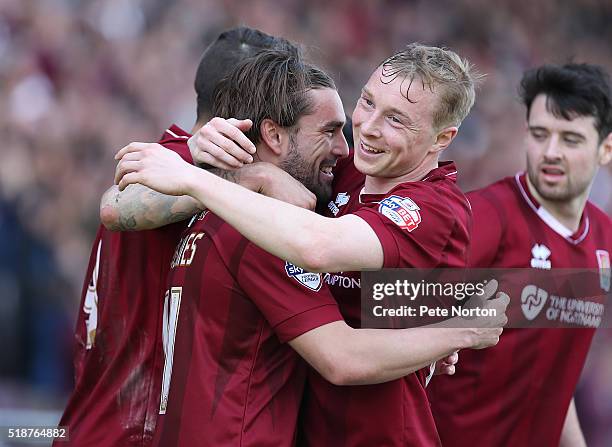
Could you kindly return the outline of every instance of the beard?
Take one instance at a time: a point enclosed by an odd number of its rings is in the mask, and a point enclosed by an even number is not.
[[[280,163],[280,167],[301,183],[317,197],[317,206],[325,206],[332,196],[332,187],[331,183],[321,183],[319,176],[319,171],[313,164],[308,162],[304,157],[294,138],[290,136],[288,153],[286,158]]]
[[[527,161],[527,172],[530,182],[534,187],[540,196],[545,199],[552,202],[567,202],[583,194],[588,189],[590,182],[574,183],[566,171],[565,182],[551,186],[547,185],[539,176],[539,168],[532,166],[528,159]]]

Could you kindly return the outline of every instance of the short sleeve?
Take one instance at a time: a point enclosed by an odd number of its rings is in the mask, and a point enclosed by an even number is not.
[[[322,273],[310,273],[294,265],[273,256],[253,244],[248,244],[242,257],[238,272],[238,283],[262,313],[282,342],[287,342],[311,330],[332,322],[342,320],[337,304],[324,281]]]
[[[354,214],[366,221],[377,235],[383,248],[385,268],[401,268],[412,267],[424,268],[437,266],[443,257],[445,248],[448,244],[456,222],[456,218],[442,200],[437,201],[422,194],[401,190],[385,198],[377,203],[368,204],[357,210]]]

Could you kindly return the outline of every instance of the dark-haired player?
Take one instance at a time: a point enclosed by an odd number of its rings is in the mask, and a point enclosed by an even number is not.
[[[75,387],[60,422],[61,426],[68,426],[71,446],[144,446],[150,444],[158,415],[163,359],[155,354],[161,351],[161,315],[166,276],[174,250],[186,223],[177,223],[154,230],[138,232],[112,232],[100,226],[93,246],[81,298],[81,309],[76,326]],[[195,132],[208,120],[213,99],[212,95],[217,83],[239,62],[263,49],[287,46],[287,41],[244,27],[223,32],[206,50],[202,56],[195,79],[197,99],[197,121],[191,132]],[[150,192],[138,186],[119,195],[112,189],[106,194],[101,212],[102,222],[116,230],[130,230],[139,223],[137,212],[144,203],[151,203]],[[165,218],[170,222],[177,222],[189,217],[198,210],[198,203],[186,197],[165,202],[149,211],[151,219]],[[191,163],[187,142],[190,134],[173,124],[164,133],[158,142]],[[116,212],[116,201],[133,203],[133,211]]]
[[[563,66],[545,65],[527,72],[521,82],[521,96],[527,111],[527,171],[468,194],[474,214],[475,230],[472,235],[472,252],[470,264],[475,267],[556,269],[561,268],[586,268],[601,269],[601,287],[606,294],[610,286],[610,254],[612,250],[612,220],[587,199],[596,171],[612,159],[612,94],[608,75],[599,67],[586,64],[568,64]],[[442,440],[445,446],[585,446],[573,399],[573,394],[595,330],[582,328],[566,329],[507,329],[498,345],[483,354],[467,350],[462,356],[461,367],[453,378],[437,377],[429,387],[435,417]]]

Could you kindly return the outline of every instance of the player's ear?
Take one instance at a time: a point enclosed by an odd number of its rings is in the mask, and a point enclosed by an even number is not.
[[[280,156],[284,152],[284,148],[288,137],[286,130],[270,119],[264,119],[261,124],[260,127],[261,140],[266,144],[275,155]]]
[[[604,139],[600,145],[599,149],[600,153],[599,160],[599,165],[603,166],[609,163],[612,159],[612,131]]]
[[[440,152],[448,147],[457,134],[459,128],[455,126],[450,126],[445,128],[444,128],[437,133],[434,143],[432,147],[433,148],[432,152]]]

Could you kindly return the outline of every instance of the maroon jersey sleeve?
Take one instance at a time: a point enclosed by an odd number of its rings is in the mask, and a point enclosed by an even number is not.
[[[343,320],[337,305],[323,280],[323,275],[319,273],[310,273],[292,264],[275,257],[254,245],[249,243],[242,257],[238,273],[238,282],[249,297],[253,300],[282,342],[287,342],[308,331],[335,321]]]
[[[456,220],[451,210],[437,194],[432,193],[430,188],[397,189],[379,202],[367,204],[354,213],[368,223],[376,233],[381,243],[384,254],[384,268],[413,267],[425,268],[440,265],[445,248],[449,243]]]
[[[473,217],[477,230],[472,235],[469,261],[469,265],[473,267],[487,267],[491,266],[496,256],[500,251],[500,246],[503,236],[503,224],[499,214],[499,207],[495,203],[486,190],[478,190],[467,194],[472,209]]]

